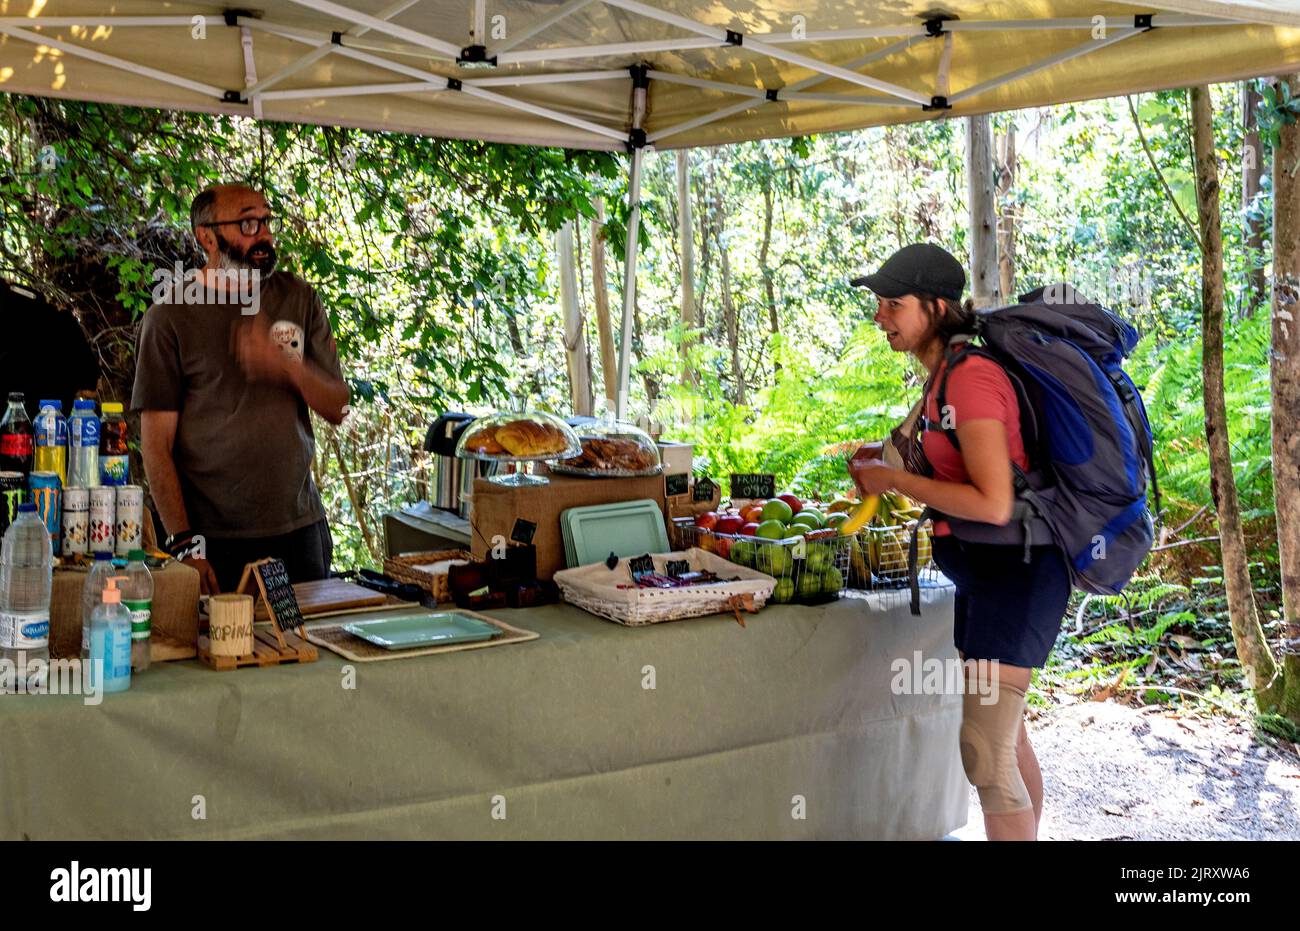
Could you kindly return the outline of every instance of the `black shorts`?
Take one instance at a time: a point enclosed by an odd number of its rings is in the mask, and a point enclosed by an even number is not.
[[[954,645],[968,659],[996,660],[1021,667],[1040,667],[1045,664],[1060,631],[1072,585],[1063,552],[1055,545],[1031,546],[1031,561],[1024,562],[1024,546],[964,542],[950,535],[933,537],[933,556],[940,569],[955,583]]]

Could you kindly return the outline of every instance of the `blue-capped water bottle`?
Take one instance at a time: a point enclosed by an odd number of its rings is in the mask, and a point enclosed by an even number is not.
[[[95,411],[95,401],[87,399],[74,400],[73,412],[68,422],[69,455],[68,480],[64,487],[92,488],[100,485],[99,467],[100,421]]]

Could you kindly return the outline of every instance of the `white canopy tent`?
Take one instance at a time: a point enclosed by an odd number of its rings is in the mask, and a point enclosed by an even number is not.
[[[677,0],[351,0],[259,0],[255,9],[234,9],[186,0],[0,0],[0,91],[512,143],[629,150],[631,202],[619,367],[619,410],[626,409],[642,158],[646,147],[699,146],[976,114],[1293,71],[1300,69],[1300,0],[1169,0],[1140,4],[1094,0],[848,0],[739,0],[708,4]]]

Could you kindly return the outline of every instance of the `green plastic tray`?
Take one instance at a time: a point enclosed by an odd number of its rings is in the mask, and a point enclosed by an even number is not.
[[[396,650],[423,646],[473,642],[489,639],[500,632],[499,628],[474,618],[451,612],[429,612],[367,621],[360,621],[342,625],[344,630],[382,648]]]
[[[669,548],[662,510],[653,500],[645,499],[636,501],[572,508],[561,514],[562,535],[565,541],[567,564],[571,567],[605,561],[611,552],[622,558],[649,553],[664,553]]]

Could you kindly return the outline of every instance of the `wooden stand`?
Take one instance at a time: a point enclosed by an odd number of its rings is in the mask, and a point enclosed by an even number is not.
[[[283,571],[283,565],[274,559],[265,559],[246,565],[236,592],[240,594],[251,594],[254,599],[254,613],[259,597],[265,605],[271,621],[266,627],[254,627],[253,653],[236,656],[212,655],[209,638],[203,634],[198,639],[198,655],[201,661],[215,670],[225,671],[245,666],[269,666],[287,663],[315,662],[319,657],[317,649],[302,636],[301,617],[295,602],[290,614],[297,623],[291,630],[281,630],[282,618],[277,615],[275,608],[277,600],[269,596],[261,567]],[[288,598],[292,600],[292,587],[288,591]]]
[[[206,635],[200,635],[198,642],[198,655],[200,660],[215,670],[225,671],[245,666],[269,666],[287,663],[316,661],[319,657],[317,649],[296,632],[280,633],[273,623],[269,628],[255,628],[253,653],[236,656],[226,656],[214,655],[210,652],[209,639]]]

